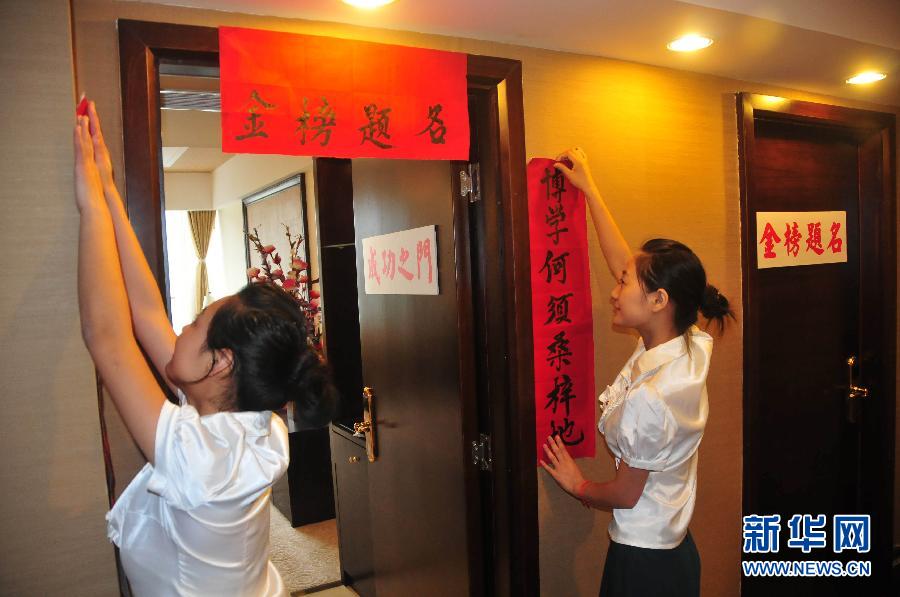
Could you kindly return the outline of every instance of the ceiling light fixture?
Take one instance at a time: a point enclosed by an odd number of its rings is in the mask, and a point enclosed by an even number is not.
[[[846,83],[856,85],[872,83],[882,80],[886,78],[886,74],[873,71],[867,71],[858,74],[846,80]]]
[[[393,2],[395,0],[343,0],[343,2],[354,7],[364,9],[373,9],[382,7]]]
[[[695,34],[690,34],[683,36],[668,43],[666,47],[670,50],[678,52],[691,52],[706,48],[713,44],[713,39]]]

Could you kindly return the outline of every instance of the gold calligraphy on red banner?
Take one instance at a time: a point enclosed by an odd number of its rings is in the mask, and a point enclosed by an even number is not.
[[[262,30],[224,27],[219,29],[222,114],[222,146],[224,152],[346,157],[469,160],[469,137],[466,54]]]

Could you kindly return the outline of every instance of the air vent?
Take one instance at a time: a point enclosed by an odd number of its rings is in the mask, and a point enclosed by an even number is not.
[[[172,90],[164,90],[160,92],[161,104],[161,109],[182,110],[195,110],[217,112],[221,110],[220,94],[216,92]]]

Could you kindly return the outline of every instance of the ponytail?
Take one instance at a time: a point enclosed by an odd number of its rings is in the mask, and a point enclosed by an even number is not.
[[[730,308],[728,299],[718,291],[714,285],[707,284],[704,292],[702,301],[699,308],[700,313],[710,322],[715,321],[717,322],[720,335],[724,330],[726,317],[730,317],[732,320],[736,320],[733,310]]]

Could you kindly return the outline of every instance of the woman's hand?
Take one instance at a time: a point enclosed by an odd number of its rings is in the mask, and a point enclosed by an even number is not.
[[[588,164],[588,160],[584,151],[579,147],[575,147],[565,151],[556,157],[557,163],[553,165],[557,170],[561,171],[572,184],[587,194],[595,185]],[[571,168],[560,160],[567,160],[572,164]]]
[[[90,134],[93,146],[94,159],[98,169],[104,189],[113,185],[113,172],[110,155],[104,139],[102,133],[99,117],[94,102],[90,101],[87,111],[90,123]]]
[[[94,159],[93,144],[89,129],[90,125],[87,117],[79,116],[74,131],[75,169],[76,203],[80,212],[92,205],[94,201],[103,200],[103,189],[100,174]]]
[[[601,250],[614,279],[619,279],[626,268],[631,255],[630,249],[612,215],[595,184],[591,175],[586,154],[581,148],[575,147],[560,154],[556,159],[568,161],[571,167],[559,161],[553,165],[573,184],[583,192],[586,204],[591,214],[591,218],[598,236]]]
[[[580,469],[568,452],[561,438],[557,435],[549,438],[543,448],[549,462],[540,459],[540,464],[554,479],[563,490],[577,498],[576,491],[584,480]]]

